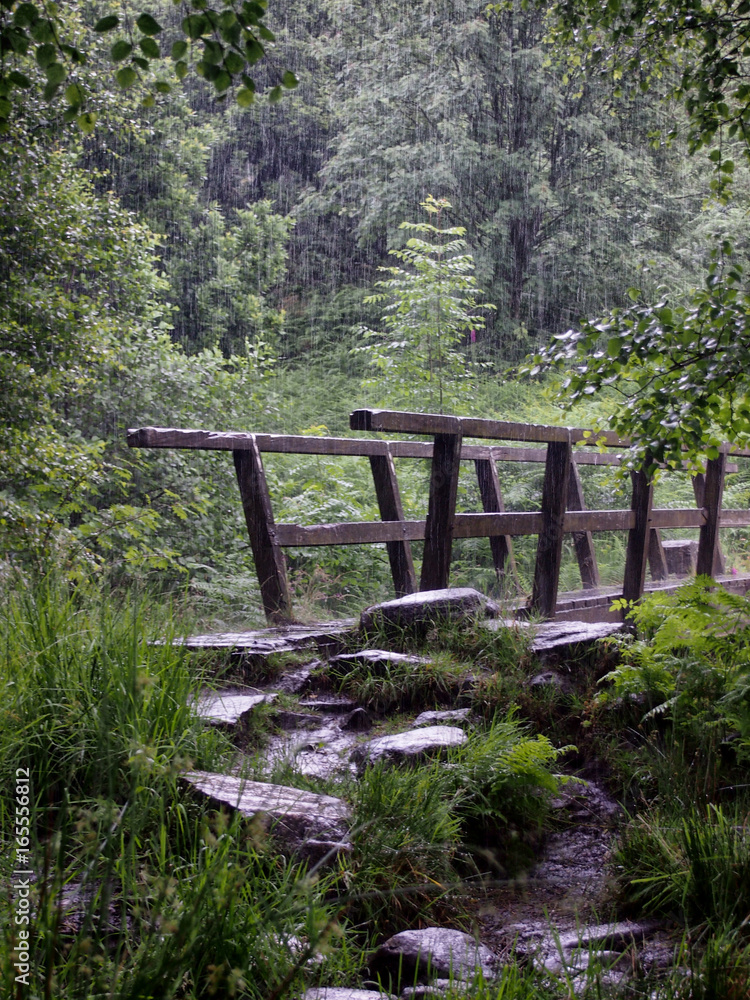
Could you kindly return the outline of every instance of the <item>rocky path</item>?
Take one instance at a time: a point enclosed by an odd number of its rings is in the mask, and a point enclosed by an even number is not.
[[[304,1000],[372,1000],[380,994],[371,982],[400,980],[401,996],[406,1000],[443,995],[448,988],[469,984],[478,976],[492,980],[512,956],[561,976],[581,995],[590,981],[593,957],[602,983],[617,983],[635,971],[670,964],[674,948],[663,928],[651,922],[613,922],[607,892],[607,860],[620,809],[594,781],[566,785],[553,804],[561,822],[544,843],[534,865],[518,879],[484,887],[475,899],[476,937],[451,928],[407,928],[381,944],[369,962],[370,982],[339,989],[308,990]],[[339,854],[352,852],[350,808],[342,799],[276,784],[271,777],[281,764],[314,779],[361,772],[368,763],[383,759],[398,765],[429,758],[464,742],[473,723],[470,707],[425,711],[393,732],[374,736],[371,731],[377,720],[366,707],[322,688],[315,682],[323,659],[339,673],[355,667],[376,672],[391,664],[418,666],[419,658],[367,646],[350,653],[340,653],[342,639],[355,633],[355,623],[188,639],[189,648],[232,648],[237,656],[255,659],[274,653],[309,651],[311,657],[262,686],[207,692],[194,705],[206,724],[226,728],[241,747],[256,710],[272,711],[277,732],[264,752],[267,771],[252,782],[235,776],[192,771],[182,777],[188,791],[253,818],[261,814],[281,844],[314,864],[331,864]],[[398,628],[431,621],[437,613],[451,617],[486,615],[488,628],[502,628],[495,606],[473,590],[454,590],[415,595],[366,611],[362,618],[385,634],[389,623]],[[556,663],[567,653],[612,632],[617,626],[565,621],[535,628],[532,648],[543,660],[548,654]]]

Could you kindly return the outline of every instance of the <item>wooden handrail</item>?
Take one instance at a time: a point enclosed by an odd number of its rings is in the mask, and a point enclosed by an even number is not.
[[[514,423],[484,419],[380,410],[359,410],[351,413],[351,429],[432,435],[432,442],[263,434],[235,431],[147,427],[128,430],[127,440],[130,447],[217,450],[232,451],[265,611],[270,620],[287,621],[293,617],[282,549],[289,547],[386,543],[396,594],[408,594],[417,589],[410,541],[425,540],[420,590],[447,587],[453,538],[489,538],[497,574],[515,573],[511,537],[537,534],[539,539],[531,605],[546,618],[555,614],[564,533],[573,534],[583,585],[594,590],[600,584],[591,532],[619,530],[628,532],[628,547],[623,592],[626,597],[641,597],[647,559],[656,580],[668,572],[659,533],[662,528],[700,528],[698,565],[724,569],[718,538],[718,527],[750,527],[750,510],[721,510],[724,474],[738,469],[725,461],[731,446],[723,446],[719,458],[708,463],[707,475],[693,478],[697,507],[686,509],[653,509],[653,489],[641,473],[632,473],[634,488],[631,509],[586,511],[577,465],[618,466],[621,456],[590,447],[624,448],[629,444],[611,433],[595,434],[584,429]],[[370,460],[381,520],[317,525],[275,524],[261,453],[366,457]],[[497,462],[546,463],[541,511],[505,512]],[[406,520],[401,504],[394,458],[432,461],[429,505],[426,520]],[[474,461],[484,513],[461,513],[455,511],[459,461]],[[497,444],[464,444],[464,437],[520,442],[517,446]],[[546,447],[525,447],[522,442],[543,443]]]

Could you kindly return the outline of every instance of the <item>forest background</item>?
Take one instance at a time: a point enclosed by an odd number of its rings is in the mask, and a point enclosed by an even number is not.
[[[436,386],[418,381],[426,365],[406,325],[381,323],[389,293],[372,296],[390,253],[403,250],[428,196],[451,201],[439,217],[445,243],[464,226],[468,271],[474,263],[473,315],[453,331],[453,364],[439,374],[445,411],[551,422],[588,422],[605,412],[611,389],[564,418],[544,396],[545,382],[508,376],[506,370],[575,324],[636,300],[687,302],[721,247],[732,246],[735,266],[747,257],[747,169],[726,138],[718,159],[709,145],[698,151],[683,104],[669,100],[680,71],[666,66],[648,77],[582,68],[580,54],[550,41],[548,10],[523,4],[315,2],[291,1],[267,14],[276,39],[255,68],[258,96],[241,107],[189,71],[177,82],[170,59],[150,57],[138,80],[117,76],[116,34],[90,31],[115,12],[137,18],[139,4],[59,4],[57,17],[71,39],[87,38],[87,61],[65,84],[85,88],[87,117],[77,129],[63,100],[49,102],[50,65],[30,57],[0,140],[1,367],[0,548],[6,573],[43,573],[56,564],[75,580],[94,573],[115,586],[146,582],[191,590],[207,610],[251,620],[260,607],[231,466],[221,454],[128,452],[126,427],[156,425],[313,434],[346,432],[348,411],[360,405],[436,409]],[[352,460],[274,457],[267,468],[278,519],[303,523],[377,517],[368,468]],[[339,610],[389,591],[386,552],[372,548],[287,551],[297,594]],[[494,578],[489,550],[469,541],[458,548],[455,578],[491,589]],[[425,505],[427,470],[408,462],[399,471],[407,516]],[[181,9],[166,1],[150,8],[162,27],[159,53],[181,40]],[[508,508],[528,509],[538,473],[505,481]],[[290,71],[300,87],[260,98]],[[619,487],[608,479],[596,486],[604,507]],[[459,503],[477,510],[475,487],[466,483]],[[734,201],[719,182],[732,174]]]

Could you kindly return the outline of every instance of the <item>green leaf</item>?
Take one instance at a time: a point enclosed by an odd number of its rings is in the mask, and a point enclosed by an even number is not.
[[[267,41],[275,41],[275,37],[274,33],[269,30],[266,26],[262,24],[258,26],[258,33],[260,37]]]
[[[265,51],[262,45],[257,40],[253,39],[252,41],[248,42],[245,48],[245,51],[247,62],[252,65],[261,59],[265,55]]]
[[[54,62],[48,65],[45,69],[45,74],[49,84],[57,85],[63,82],[67,74],[65,66],[62,63]]]
[[[621,342],[619,338],[613,337],[608,341],[607,348],[607,353],[610,358],[616,358],[620,355]]]
[[[29,32],[34,40],[40,43],[54,43],[56,37],[53,23],[48,19],[41,19],[34,22],[29,28]]]
[[[17,70],[12,70],[8,75],[8,81],[12,84],[20,88],[25,89],[29,88],[31,85],[30,79],[24,74]]]
[[[54,45],[48,43],[44,43],[36,48],[35,56],[37,64],[43,69],[55,60],[57,51]]]
[[[84,96],[83,91],[80,85],[76,83],[72,83],[65,91],[65,99],[68,104],[74,107],[80,106],[83,102]]]
[[[255,95],[253,91],[246,88],[243,88],[238,91],[236,96],[237,102],[240,107],[246,108],[252,105],[255,99]]]
[[[150,108],[155,106],[156,102],[154,95],[150,93],[143,97],[142,106],[146,108]]]
[[[97,117],[96,113],[90,111],[82,114],[76,119],[78,127],[86,134],[90,134],[94,129],[96,123]]]
[[[152,36],[158,34],[162,31],[162,27],[158,23],[150,14],[144,12],[137,18],[136,23],[139,30],[145,35]]]
[[[630,299],[634,301],[638,300],[641,294],[640,289],[633,287],[627,288],[627,294]]]
[[[290,89],[296,88],[298,85],[298,80],[293,72],[287,70],[282,77],[282,83],[285,88]]]
[[[203,60],[207,63],[217,65],[222,62],[224,54],[224,47],[219,43],[210,39],[206,39],[204,45]]]
[[[139,47],[146,57],[150,59],[159,59],[161,54],[159,46],[153,38],[149,37],[144,37],[139,40]]]
[[[224,67],[230,74],[235,75],[240,73],[244,68],[245,64],[245,60],[240,54],[233,51],[228,51],[224,59]]]
[[[181,80],[185,78],[188,72],[188,68],[187,64],[183,61],[178,61],[175,65],[175,73],[177,77]]]
[[[197,40],[210,30],[210,24],[207,18],[201,14],[193,14],[185,18],[182,23],[183,32],[192,40]]]
[[[130,66],[126,66],[117,71],[115,75],[118,83],[124,90],[132,86],[137,81],[137,72]]]
[[[13,16],[14,23],[19,27],[28,27],[35,23],[40,17],[39,12],[35,5],[31,3],[21,3],[16,9]]]
[[[120,20],[117,15],[109,15],[98,20],[94,26],[94,31],[98,33],[105,33],[119,26]]]
[[[131,43],[123,39],[120,39],[114,43],[110,51],[111,57],[115,62],[119,62],[127,58],[131,54],[133,47]]]
[[[12,108],[12,103],[5,97],[0,97],[0,119],[6,120],[9,116],[11,112]]]
[[[220,92],[226,91],[232,85],[232,78],[230,74],[224,70],[221,70],[213,81],[215,88]]]
[[[172,88],[168,82],[159,80],[155,84],[155,89],[158,93],[163,94],[167,94],[171,93]]]
[[[181,60],[186,56],[188,50],[188,43],[184,40],[179,40],[172,45],[171,52],[171,56],[174,61]]]
[[[280,101],[283,95],[283,91],[281,86],[275,86],[269,93],[268,98],[271,103],[276,103]]]
[[[43,96],[46,101],[51,101],[55,96],[59,90],[61,84],[57,83],[48,83],[43,90]]]

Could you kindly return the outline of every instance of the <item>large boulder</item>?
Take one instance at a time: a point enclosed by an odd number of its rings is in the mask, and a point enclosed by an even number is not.
[[[435,927],[418,930],[406,930],[395,935],[383,943],[374,954],[369,963],[371,974],[396,983],[427,982],[434,979],[472,980],[480,974],[486,979],[494,978],[496,970],[496,958],[487,947],[475,941],[473,937],[460,931]]]
[[[425,631],[437,621],[459,621],[481,617],[495,618],[499,613],[499,606],[473,588],[449,588],[439,590],[419,592],[367,608],[361,613],[360,626],[365,633],[380,630],[388,632],[405,630]]]
[[[346,803],[340,799],[295,788],[268,783],[249,781],[236,777],[195,770],[183,775],[182,780],[198,795],[206,798],[218,807],[224,806],[248,818],[262,817],[267,831],[284,847],[315,863],[325,856],[352,850],[348,839],[350,812]]]

